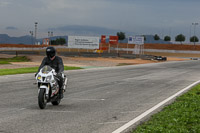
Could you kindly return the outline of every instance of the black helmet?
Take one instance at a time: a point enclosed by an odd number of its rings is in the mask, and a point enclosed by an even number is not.
[[[56,49],[53,47],[47,47],[46,50],[46,54],[48,58],[51,58],[55,56],[56,54]]]

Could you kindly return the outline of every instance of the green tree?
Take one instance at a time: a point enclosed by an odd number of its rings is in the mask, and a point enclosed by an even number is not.
[[[58,38],[60,39],[56,39],[59,45],[63,45],[67,43],[66,42],[65,38]]]
[[[171,41],[171,37],[169,36],[165,36],[164,39],[164,41]]]
[[[56,40],[51,40],[51,45],[56,45]]]
[[[159,40],[160,38],[156,33],[154,36],[154,40]]]
[[[196,41],[197,42],[199,42],[199,40],[197,36],[193,36],[190,38],[190,42],[193,42],[195,46]]]
[[[117,32],[118,40],[119,38],[120,42],[126,38],[124,37],[126,37],[124,32]]]
[[[180,34],[175,37],[175,41],[180,42],[182,45],[182,42],[186,41],[185,40],[185,36],[182,34]]]
[[[55,40],[51,40],[51,45],[62,45],[66,44],[66,42],[65,38],[58,38]]]

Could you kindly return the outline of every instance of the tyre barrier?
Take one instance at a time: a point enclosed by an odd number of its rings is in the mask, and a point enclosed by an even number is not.
[[[123,58],[132,59],[140,58],[144,60],[151,60],[166,61],[167,59],[167,57],[158,56],[150,55],[142,55],[130,54],[114,53],[99,53],[83,52],[59,52],[56,54],[60,56],[71,57],[96,57],[111,58],[115,58],[119,57]],[[21,54],[22,55],[31,55],[29,54],[36,55],[40,55],[45,56],[46,54],[46,52],[44,51],[39,51],[41,52],[35,51],[0,51],[1,54],[5,54],[16,55],[16,56]]]

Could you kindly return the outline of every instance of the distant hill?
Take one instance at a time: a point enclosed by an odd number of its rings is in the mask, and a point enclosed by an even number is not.
[[[111,29],[103,27],[92,26],[78,25],[68,25],[66,26],[54,28],[47,29],[49,30],[62,32],[68,35],[74,35],[89,36],[100,36],[105,34],[106,35],[116,35],[117,32],[119,32],[119,30]]]
[[[34,38],[31,38],[33,37],[26,35],[28,36],[15,37],[11,37],[6,34],[0,34],[0,44],[32,44],[34,42]],[[167,42],[161,39],[157,41],[155,39],[154,41],[154,36],[152,35],[144,35],[146,36],[146,40],[145,43],[152,43],[167,44],[172,44],[169,42]],[[49,39],[54,40],[61,37],[66,39],[66,43],[68,40],[68,36],[56,36],[52,37]],[[128,39],[126,37],[126,39],[121,42],[123,43],[128,43]],[[43,39],[43,38],[36,40],[41,43],[42,43]],[[109,42],[109,36],[107,36],[106,41],[107,42]]]
[[[28,36],[15,37],[11,37],[6,34],[0,34],[0,44],[32,44],[33,37],[32,39],[32,37],[27,35]]]

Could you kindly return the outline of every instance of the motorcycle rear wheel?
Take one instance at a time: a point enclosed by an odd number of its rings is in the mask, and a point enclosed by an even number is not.
[[[47,101],[46,97],[45,96],[45,89],[40,89],[38,97],[38,102],[40,109],[44,109],[46,107]]]
[[[62,99],[58,99],[55,101],[50,102],[53,104],[51,105],[59,105],[61,100]]]

